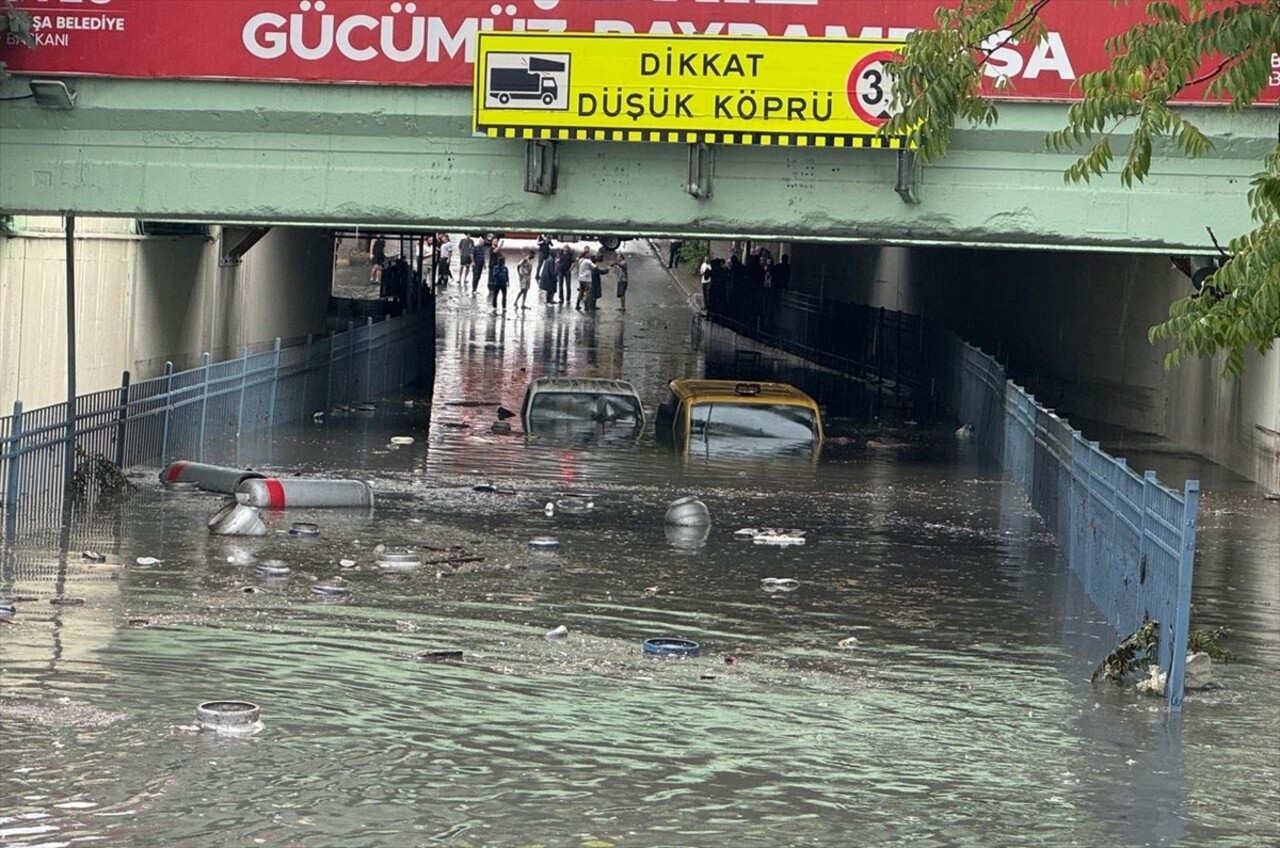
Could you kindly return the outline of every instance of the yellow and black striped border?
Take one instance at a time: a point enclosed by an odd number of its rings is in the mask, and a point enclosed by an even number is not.
[[[594,128],[566,128],[499,126],[480,125],[476,130],[492,138],[510,139],[568,141],[646,142],[651,143],[692,143],[831,148],[900,149],[906,147],[906,138],[875,135],[803,133],[687,131],[655,130],[629,130]]]

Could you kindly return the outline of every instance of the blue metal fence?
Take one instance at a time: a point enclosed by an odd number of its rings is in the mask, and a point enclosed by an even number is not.
[[[1053,532],[1069,564],[1119,639],[1139,629],[1148,618],[1160,622],[1160,667],[1167,675],[1166,696],[1170,709],[1179,709],[1183,693],[1199,483],[1187,480],[1182,494],[1164,487],[1152,471],[1140,476],[1090,442],[1010,380],[998,362],[947,331],[927,331],[917,317],[786,292],[738,292],[710,307],[709,318],[739,332],[854,376],[906,398],[936,394],[939,404],[961,422],[971,424],[986,454],[1001,464]]]
[[[69,423],[66,402],[28,411],[15,401],[13,415],[0,417],[0,526],[5,540],[58,530],[70,517],[71,504],[66,498],[66,457],[69,438],[89,455],[100,455],[124,468],[136,465],[160,466],[175,458],[225,457],[240,436],[300,420],[336,404],[369,399],[394,391],[430,371],[432,356],[423,356],[421,336],[435,326],[430,309],[376,323],[372,320],[333,335],[284,349],[278,338],[268,350],[214,363],[206,353],[199,367],[176,373],[168,363],[162,376],[132,383],[126,371],[120,387],[77,397],[74,421]]]
[[[1167,674],[1166,698],[1171,710],[1181,708],[1187,649],[1199,482],[1187,480],[1181,494],[1164,487],[1151,470],[1140,476],[1121,459],[1113,458],[1009,380],[1001,366],[989,356],[950,335],[944,346],[941,402],[959,421],[972,424],[985,452],[1000,462],[1056,536],[1069,564],[1117,636],[1128,636],[1150,619],[1159,621],[1160,668]]]

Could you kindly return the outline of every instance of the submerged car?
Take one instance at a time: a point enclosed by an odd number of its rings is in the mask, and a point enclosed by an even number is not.
[[[533,380],[528,386],[522,406],[525,433],[537,436],[575,436],[610,435],[634,438],[642,434],[646,421],[643,405],[633,385],[622,379],[544,377]]]
[[[657,437],[687,455],[737,454],[750,455],[789,453],[816,453],[824,440],[820,408],[809,395],[786,383],[699,379],[678,379],[670,382],[668,396],[658,409]]]

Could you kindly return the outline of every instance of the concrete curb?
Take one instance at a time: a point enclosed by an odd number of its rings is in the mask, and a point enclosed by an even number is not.
[[[667,267],[665,255],[653,239],[644,239],[654,257],[673,283],[685,294],[688,305],[692,311],[701,316],[705,316],[705,307],[700,286],[695,288],[693,281],[684,279],[673,269]]]

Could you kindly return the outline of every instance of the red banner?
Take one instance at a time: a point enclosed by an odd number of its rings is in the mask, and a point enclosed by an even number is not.
[[[491,30],[834,37],[901,37],[914,28],[932,26],[934,10],[946,0],[19,0],[18,7],[34,16],[37,47],[31,51],[7,35],[0,54],[14,72],[140,78],[184,78],[388,84],[419,86],[470,86],[476,31]],[[993,94],[1010,99],[1066,100],[1076,97],[1075,79],[1106,66],[1105,41],[1143,18],[1146,2],[1114,5],[1107,0],[1058,0],[1043,7],[1048,36],[1038,45],[1011,41],[995,49],[986,68]],[[1271,92],[1280,91],[1280,74],[1273,74]],[[1200,92],[1188,92],[1187,100],[1197,100]]]

